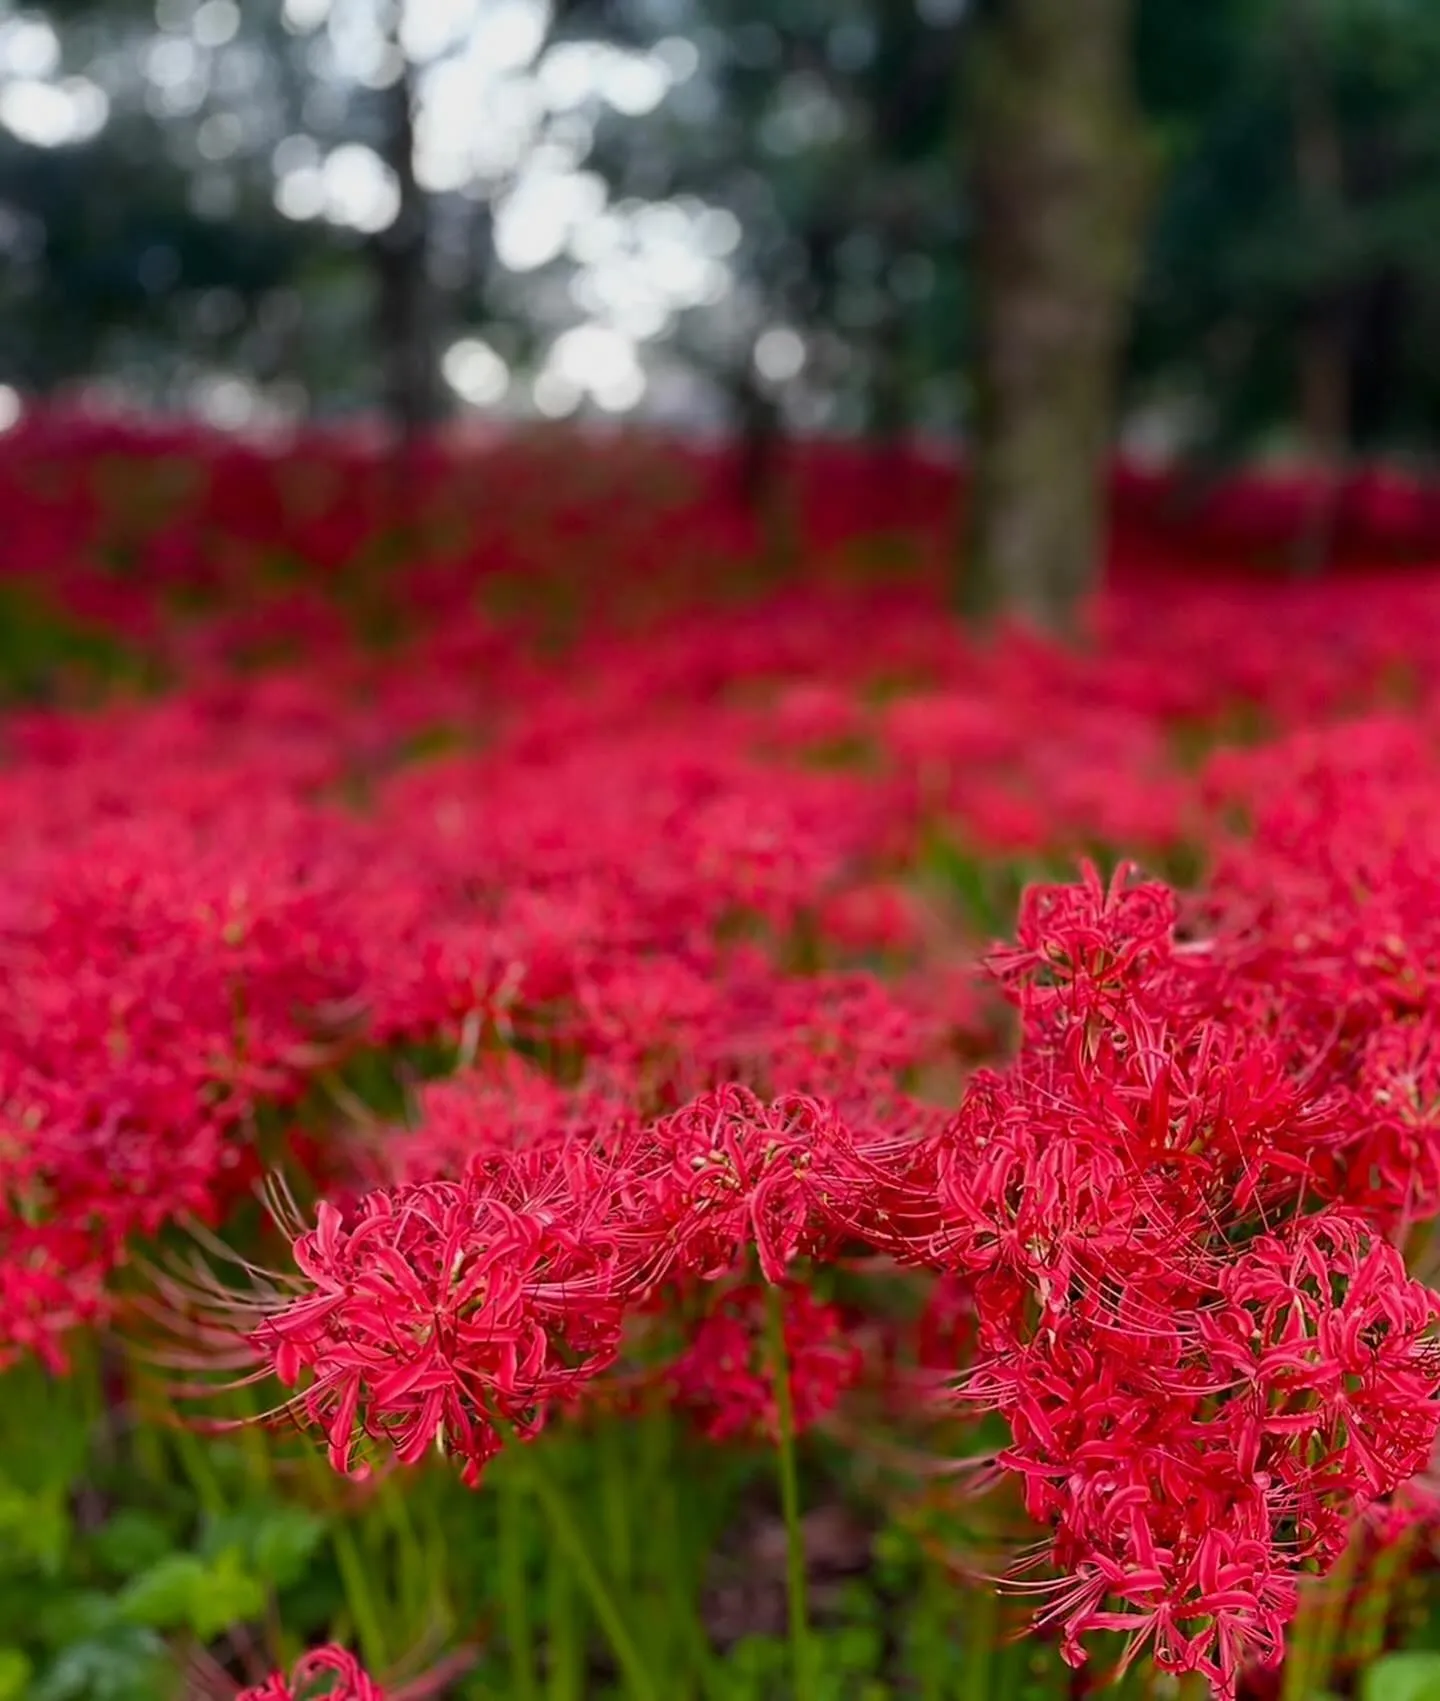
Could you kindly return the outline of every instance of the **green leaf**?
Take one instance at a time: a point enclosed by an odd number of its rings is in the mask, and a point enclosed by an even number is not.
[[[113,1596],[91,1589],[56,1594],[39,1607],[34,1622],[35,1632],[48,1648],[62,1649],[71,1644],[103,1637],[116,1628],[120,1617],[118,1605]]]
[[[264,1609],[267,1597],[263,1584],[247,1570],[242,1553],[231,1547],[208,1562],[193,1554],[170,1555],[148,1569],[120,1595],[120,1610],[129,1623],[158,1630],[188,1629],[206,1642],[238,1622],[258,1616]]]
[[[70,1521],[63,1490],[52,1487],[29,1493],[0,1478],[0,1550],[7,1562],[6,1569],[37,1570],[48,1576],[55,1576],[63,1565],[70,1538]]]
[[[135,1627],[120,1627],[109,1635],[74,1644],[64,1650],[30,1693],[30,1701],[153,1701],[173,1692],[173,1677],[167,1682],[168,1659],[163,1646],[152,1633]]]
[[[138,1575],[156,1564],[172,1552],[174,1541],[172,1533],[163,1521],[148,1513],[135,1509],[122,1509],[110,1518],[90,1539],[90,1550],[97,1564],[109,1575],[123,1581]]]
[[[193,1603],[203,1588],[208,1572],[204,1561],[192,1554],[172,1554],[152,1565],[129,1585],[119,1597],[120,1611],[129,1623],[162,1630],[188,1627]]]
[[[210,1559],[231,1548],[242,1553],[256,1578],[278,1592],[301,1582],[325,1536],[327,1522],[322,1516],[300,1507],[262,1504],[246,1507],[209,1522],[200,1551]]]
[[[278,1591],[289,1587],[303,1579],[325,1536],[327,1523],[322,1517],[298,1507],[280,1507],[268,1512],[256,1532],[251,1553],[255,1571],[270,1587]]]
[[[1391,1654],[1378,1661],[1363,1674],[1360,1687],[1361,1701],[1440,1701],[1440,1653],[1416,1651]]]
[[[202,1641],[209,1641],[234,1625],[261,1616],[267,1603],[267,1592],[263,1583],[249,1570],[241,1553],[231,1548],[224,1553],[209,1567],[199,1593],[192,1601],[188,1625]]]
[[[23,1651],[16,1648],[0,1648],[0,1701],[21,1701],[28,1691],[33,1673],[32,1663]]]

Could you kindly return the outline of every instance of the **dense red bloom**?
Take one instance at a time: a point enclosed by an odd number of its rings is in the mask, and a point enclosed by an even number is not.
[[[775,1440],[778,1436],[777,1367],[770,1335],[767,1292],[762,1285],[747,1284],[724,1291],[695,1327],[688,1348],[664,1373],[673,1397],[709,1438],[718,1441],[739,1438]],[[861,1372],[861,1354],[848,1338],[844,1318],[835,1307],[820,1303],[804,1284],[790,1283],[775,1291],[782,1309],[782,1331],[795,1434],[801,1434],[823,1419]]]
[[[88,713],[53,707],[3,715],[0,778],[0,1363],[31,1352],[61,1370],[70,1333],[107,1322],[136,1242],[195,1218],[214,1225],[266,1166],[299,1163],[327,1196],[313,1228],[291,1230],[299,1275],[262,1295],[250,1342],[343,1470],[438,1445],[474,1480],[496,1448],[587,1391],[651,1324],[698,1316],[671,1380],[714,1433],[764,1433],[774,1422],[753,1271],[781,1287],[801,1423],[830,1407],[856,1365],[838,1317],[800,1282],[805,1259],[932,1283],[919,1354],[954,1418],[997,1412],[1010,1431],[999,1461],[1047,1537],[1041,1613],[1075,1661],[1103,1629],[1221,1686],[1279,1656],[1301,1566],[1325,1567],[1357,1516],[1390,1516],[1407,1476],[1422,1506],[1435,1434],[1434,1300],[1393,1250],[1440,1211],[1440,731],[1433,578],[1342,574],[1305,587],[1166,571],[1286,530],[1304,489],[1252,483],[1209,502],[1183,537],[1162,531],[1147,480],[1117,479],[1116,564],[1084,652],[1011,631],[980,648],[942,610],[954,477],[907,455],[878,466],[837,445],[794,446],[796,570],[742,607],[696,592],[751,535],[711,456],[658,447],[500,444],[416,461],[420,510],[444,520],[383,583],[349,570],[392,519],[365,447],[303,443],[286,464],[237,445],[35,421],[5,438],[0,494],[14,538],[3,567],[140,651],[171,689]],[[978,930],[999,931],[1016,874],[1122,849],[1208,870],[1192,897],[1121,870],[1028,889],[985,994],[968,979]],[[1356,557],[1436,536],[1433,500],[1374,486],[1343,505],[1337,535]],[[196,477],[156,520],[88,481],[89,458],[121,454],[137,476],[161,450],[189,453]],[[381,1058],[406,1113],[341,1133],[334,1113]],[[872,583],[850,557],[867,528],[905,525],[920,565]],[[670,496],[616,503],[613,474],[670,483]],[[539,607],[580,613],[562,666]],[[332,1652],[295,1681],[363,1679]],[[356,611],[393,640],[374,655],[353,640]],[[115,541],[132,564],[122,578],[95,565]],[[271,587],[266,564],[285,556],[299,581]],[[476,504],[472,474],[507,497]],[[502,615],[502,589],[537,595]]]
[[[624,1080],[599,1075],[569,1090],[513,1051],[487,1056],[474,1067],[442,1081],[427,1084],[417,1092],[415,1121],[402,1128],[385,1127],[375,1132],[374,1165],[387,1185],[455,1178],[471,1170],[491,1168],[496,1162],[540,1146],[549,1149],[557,1142],[577,1142],[602,1130],[612,1130],[631,1113]]]
[[[305,1283],[296,1297],[270,1310],[252,1339],[286,1385],[300,1386],[288,1409],[324,1430],[336,1470],[365,1470],[356,1453],[366,1439],[390,1446],[402,1462],[415,1463],[431,1445],[460,1462],[465,1481],[473,1483],[510,1433],[531,1436],[543,1425],[550,1403],[571,1398],[615,1356],[622,1300],[603,1250],[539,1205],[511,1207],[473,1178],[370,1193],[349,1220],[322,1201],[317,1226],[297,1239],[293,1253]]]
[[[312,1651],[301,1657],[289,1675],[277,1671],[262,1684],[242,1690],[236,1701],[385,1701],[385,1692],[364,1671],[353,1655],[336,1646],[327,1646]]]
[[[1014,946],[994,949],[988,960],[992,973],[1016,1000],[1032,1033],[1052,1030],[1052,1024],[1129,1019],[1137,1012],[1137,1001],[1152,991],[1168,991],[1164,978],[1154,972],[1168,960],[1178,908],[1173,893],[1157,882],[1135,882],[1132,868],[1122,864],[1106,886],[1091,865],[1077,885],[1032,885],[1022,896]]]
[[[1013,1438],[1000,1463],[1020,1475],[1027,1509],[1054,1531],[1053,1560],[1065,1576],[1039,1618],[1062,1627],[1068,1656],[1079,1661],[1088,1631],[1123,1628],[1167,1670],[1200,1672],[1229,1692],[1246,1664],[1278,1661],[1302,1561],[1333,1562],[1356,1515],[1424,1467],[1440,1430],[1440,1352],[1428,1341],[1440,1304],[1361,1215],[1332,1209],[1313,1213],[1306,1192],[1330,1173],[1346,1128],[1343,1107],[1288,1070],[1286,1051],[1264,1033],[1228,1025],[1214,1010],[1214,959],[1174,942],[1174,908],[1163,888],[1128,885],[1123,875],[1105,891],[1092,876],[1080,889],[1030,894],[1018,944],[996,963],[1022,1013],[1024,1044],[1010,1068],[976,1075],[957,1119],[933,1142],[938,1218],[917,1255],[971,1286],[977,1347],[961,1396],[1005,1415]]]
[[[630,1160],[634,1232],[639,1242],[653,1247],[659,1274],[711,1278],[731,1273],[753,1246],[767,1281],[780,1282],[797,1255],[817,1253],[832,1235],[845,1199],[859,1183],[863,1166],[848,1129],[826,1104],[797,1094],[766,1103],[739,1085],[728,1084],[654,1123],[637,1138]]]
[[[1330,1210],[1283,1233],[1261,1237],[1241,1250],[1219,1278],[1220,1306],[1200,1321],[1211,1360],[1242,1379],[1230,1403],[1242,1425],[1251,1426],[1245,1440],[1276,1486],[1294,1491],[1302,1507],[1337,1489],[1357,1508],[1395,1489],[1427,1464],[1436,1440],[1440,1350],[1429,1335],[1440,1314],[1440,1297],[1407,1275],[1399,1252],[1351,1214]],[[1298,1511],[1299,1539],[1304,1546],[1306,1513]]]

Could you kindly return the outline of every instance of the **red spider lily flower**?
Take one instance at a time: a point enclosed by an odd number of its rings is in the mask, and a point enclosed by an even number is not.
[[[1434,1449],[1440,1422],[1440,1349],[1430,1337],[1440,1313],[1440,1297],[1407,1274],[1398,1251],[1352,1214],[1332,1210],[1302,1223],[1283,1235],[1264,1236],[1245,1247],[1219,1276],[1220,1307],[1200,1322],[1210,1358],[1244,1380],[1234,1399],[1250,1420],[1259,1466],[1278,1482],[1324,1496],[1345,1495],[1347,1511],[1359,1511],[1424,1469]]]
[[[1121,864],[1106,886],[1093,866],[1088,864],[1079,885],[1032,885],[1022,897],[1015,945],[994,950],[987,961],[998,982],[1012,995],[1027,1019],[1043,1027],[1048,1021],[1122,1016],[1135,1007],[1137,998],[1156,984],[1151,970],[1168,958],[1178,908],[1173,893],[1159,882],[1136,882],[1132,866]]]
[[[1401,1257],[1354,1211],[1305,1212],[1306,1192],[1345,1137],[1344,1110],[1292,1077],[1275,1042],[1225,1025],[1209,1000],[1213,962],[1181,951],[1168,928],[1173,909],[1153,890],[1137,905],[1092,879],[1075,895],[1032,894],[1023,949],[1000,959],[1026,1021],[1020,1055],[1005,1072],[978,1072],[958,1116],[931,1145],[937,1204],[935,1227],[910,1253],[968,1283],[975,1310],[975,1357],[958,1387],[962,1402],[1002,1413],[1013,1438],[998,1462],[1019,1476],[1029,1512],[1053,1530],[1052,1557],[1064,1576],[1040,1618],[1063,1629],[1068,1657],[1078,1662],[1090,1630],[1124,1630],[1165,1669],[1197,1672],[1232,1691],[1244,1664],[1278,1660],[1302,1562],[1332,1563],[1359,1513],[1424,1468],[1440,1428],[1440,1352],[1429,1342],[1440,1299],[1406,1274]],[[1284,1232],[1265,1233],[1271,1212],[1291,1219]]]
[[[338,1646],[328,1645],[302,1655],[289,1674],[277,1672],[260,1684],[242,1690],[235,1701],[386,1701],[386,1693],[363,1669],[354,1656]]]
[[[726,1291],[695,1327],[688,1349],[665,1371],[665,1380],[678,1404],[690,1414],[704,1434],[716,1442],[739,1438],[775,1441],[779,1434],[774,1357],[768,1329],[769,1298],[763,1285],[747,1284]],[[845,1321],[837,1309],[818,1301],[804,1284],[788,1283],[776,1290],[782,1309],[782,1327],[795,1435],[805,1433],[828,1414],[861,1373],[861,1354],[847,1337]]]
[[[863,1171],[850,1131],[824,1103],[795,1093],[767,1104],[743,1087],[731,1083],[651,1125],[637,1140],[630,1161],[634,1227],[638,1242],[654,1249],[656,1279],[675,1273],[711,1279],[732,1272],[753,1244],[766,1280],[779,1282],[797,1255],[815,1253],[833,1233],[833,1224]]]
[[[513,1209],[473,1177],[371,1193],[348,1219],[328,1203],[320,1204],[317,1225],[295,1241],[294,1256],[304,1279],[296,1296],[273,1307],[252,1334],[253,1343],[285,1384],[299,1387],[287,1409],[326,1433],[332,1465],[342,1472],[356,1468],[356,1449],[366,1440],[388,1446],[402,1463],[415,1463],[431,1445],[460,1461],[465,1482],[472,1484],[510,1434],[534,1436],[553,1402],[570,1400],[615,1357],[623,1307],[609,1250],[588,1245],[558,1214],[540,1207]]]

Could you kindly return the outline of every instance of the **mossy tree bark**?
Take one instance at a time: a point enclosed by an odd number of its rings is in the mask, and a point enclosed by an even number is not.
[[[732,397],[738,453],[737,471],[740,500],[755,518],[765,569],[770,574],[780,573],[793,557],[795,542],[790,503],[792,496],[786,463],[787,436],[784,414],[778,398],[763,385],[748,364],[732,380]]]
[[[374,241],[377,290],[377,331],[381,346],[384,401],[389,421],[402,447],[409,447],[433,420],[438,408],[432,300],[429,272],[430,225],[428,196],[415,177],[415,96],[413,68],[406,61],[401,76],[384,92],[384,157],[398,183],[399,203],[395,219]],[[392,4],[392,50],[398,54],[399,5]]]
[[[381,151],[398,184],[398,207],[393,223],[371,240],[375,287],[375,333],[378,345],[383,410],[391,440],[388,473],[391,520],[398,548],[409,549],[422,526],[422,495],[414,464],[424,434],[440,415],[433,295],[430,276],[430,206],[415,170],[415,85],[413,68],[406,59],[401,74],[382,94],[383,136]],[[400,5],[390,0],[391,50],[399,55]]]
[[[1006,613],[1061,634],[1069,632],[1098,574],[1104,548],[1105,496],[1117,370],[1138,261],[1151,170],[1132,91],[1131,0],[988,0],[979,6],[966,51],[971,144],[970,177],[974,222],[975,331],[967,557],[961,579],[961,609],[981,623]]]
[[[1298,358],[1298,413],[1305,446],[1312,463],[1312,479],[1304,519],[1295,543],[1294,567],[1300,576],[1321,572],[1331,557],[1349,446],[1352,405],[1351,386],[1350,307],[1347,290],[1330,280],[1306,304],[1300,320]],[[1312,0],[1291,0],[1286,16],[1294,126],[1294,153],[1297,188],[1317,241],[1331,252],[1345,213],[1345,164],[1342,137],[1327,77],[1322,32],[1323,20]]]

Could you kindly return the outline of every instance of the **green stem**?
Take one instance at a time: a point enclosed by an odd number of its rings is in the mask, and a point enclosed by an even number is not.
[[[961,1701],[987,1701],[991,1691],[991,1667],[999,1620],[998,1600],[993,1590],[982,1585],[966,1587],[965,1638],[958,1693]]]
[[[1306,1584],[1302,1581],[1299,1608],[1287,1634],[1281,1680],[1281,1701],[1309,1701],[1309,1646],[1311,1639],[1310,1621],[1312,1604]]]
[[[1361,1670],[1381,1655],[1396,1597],[1416,1544],[1415,1532],[1411,1531],[1379,1553],[1370,1569],[1369,1578],[1357,1602],[1347,1651]]]
[[[533,1630],[530,1616],[525,1539],[525,1513],[529,1503],[524,1484],[515,1480],[514,1472],[502,1470],[499,1486],[499,1558],[507,1640],[510,1652],[512,1701],[538,1701],[538,1685]]]
[[[649,1673],[623,1615],[595,1565],[585,1541],[565,1499],[539,1461],[532,1446],[518,1442],[510,1430],[506,1438],[512,1442],[510,1453],[527,1476],[529,1488],[539,1503],[559,1546],[564,1550],[607,1639],[634,1701],[660,1701],[660,1692]]]
[[[646,1492],[656,1506],[656,1536],[655,1553],[664,1608],[654,1614],[657,1658],[675,1668],[674,1701],[691,1701],[697,1682],[709,1689],[714,1662],[697,1604],[697,1567],[692,1543],[681,1518],[681,1497],[676,1485],[692,1482],[675,1456],[673,1425],[668,1413],[650,1413],[644,1431]],[[703,1531],[706,1515],[696,1507],[693,1490],[684,1502]]]
[[[777,1421],[777,1466],[787,1544],[787,1586],[791,1650],[796,1701],[815,1701],[808,1611],[807,1570],[803,1528],[801,1522],[793,1401],[788,1357],[784,1334],[783,1300],[778,1288],[767,1287],[768,1334],[774,1379]]]
[[[1323,1586],[1326,1591],[1314,1641],[1310,1674],[1313,1691],[1325,1691],[1333,1688],[1336,1660],[1349,1603],[1349,1597],[1358,1555],[1359,1531],[1352,1533],[1351,1542]]]
[[[227,1512],[227,1497],[202,1442],[177,1419],[171,1438],[183,1472],[207,1517],[217,1520]]]
[[[918,1617],[915,1654],[921,1701],[945,1701],[947,1690],[946,1673],[950,1664],[946,1620],[953,1613],[955,1602],[953,1586],[937,1562],[926,1561],[923,1575],[921,1609]]]
[[[172,1468],[164,1444],[163,1431],[147,1423],[137,1423],[129,1435],[130,1459],[142,1480],[151,1485],[163,1485],[172,1480]]]
[[[597,1439],[601,1476],[600,1486],[612,1572],[623,1590],[631,1581],[631,1537],[629,1513],[629,1494],[633,1478],[623,1450],[623,1437],[618,1423],[602,1421]]]
[[[79,1395],[87,1433],[94,1436],[103,1429],[110,1415],[104,1393],[104,1364],[102,1353],[89,1343],[83,1341],[72,1349],[72,1366],[70,1382]]]
[[[584,1632],[575,1594],[573,1565],[567,1555],[552,1550],[547,1580],[546,1612],[548,1668],[547,1701],[583,1701],[586,1678]]]
[[[245,1420],[233,1434],[244,1457],[248,1476],[257,1501],[266,1498],[273,1487],[274,1477],[274,1456],[267,1445],[265,1432],[261,1422],[262,1404],[254,1387],[245,1387],[235,1391],[231,1397],[237,1415]]]
[[[403,1606],[403,1623],[417,1629],[427,1621],[442,1621],[447,1635],[451,1627],[448,1598],[443,1579],[431,1564],[411,1513],[409,1496],[400,1484],[393,1481],[387,1486],[381,1502],[395,1544],[396,1562],[395,1570]]]
[[[352,1532],[341,1518],[332,1526],[332,1545],[341,1579],[345,1602],[354,1626],[362,1655],[370,1669],[383,1670],[389,1663],[385,1635],[368,1586],[365,1568]]]
[[[1350,1583],[1356,1557],[1356,1545],[1355,1538],[1326,1576],[1311,1579],[1302,1589],[1302,1603],[1290,1638],[1282,1676],[1281,1701],[1309,1701],[1328,1684],[1347,1603]]]

